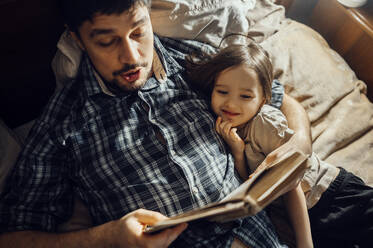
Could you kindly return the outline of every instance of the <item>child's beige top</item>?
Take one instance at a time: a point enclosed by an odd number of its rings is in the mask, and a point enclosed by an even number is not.
[[[256,116],[243,128],[239,130],[239,134],[245,142],[245,153],[248,165],[252,172],[265,158],[268,154],[287,141],[295,132],[289,128],[285,117],[280,110],[277,109],[268,105],[264,105]],[[314,152],[309,159],[311,166],[306,172],[301,184],[307,200],[307,207],[310,208],[316,204],[324,191],[328,188],[330,184],[335,178],[339,170],[334,166],[320,160]]]

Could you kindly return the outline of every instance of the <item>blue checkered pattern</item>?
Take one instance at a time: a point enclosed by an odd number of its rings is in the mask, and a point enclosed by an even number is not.
[[[103,93],[93,73],[93,69],[88,58],[83,58],[78,78],[52,98],[48,106],[32,130],[27,143],[0,201],[0,231],[31,230],[55,231],[58,224],[68,219],[72,214],[74,194],[81,198],[90,211],[95,226],[119,218],[136,209],[143,208],[158,211],[170,216],[220,200],[240,184],[235,175],[233,161],[223,141],[214,130],[214,119],[209,110],[208,104],[197,94],[192,91],[182,77],[183,69],[167,51],[156,36],[155,46],[168,75],[168,80],[162,84],[152,76],[141,90],[134,92],[124,92],[113,97]],[[264,211],[256,216],[232,222],[228,229],[226,225],[193,223],[172,246],[176,247],[229,247],[235,235],[252,247],[282,247]]]

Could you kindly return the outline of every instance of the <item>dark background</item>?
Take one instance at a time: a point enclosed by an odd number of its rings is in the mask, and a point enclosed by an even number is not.
[[[0,42],[0,66],[1,70],[0,79],[0,117],[9,127],[13,128],[25,123],[37,117],[54,91],[55,85],[55,78],[51,68],[51,62],[56,50],[56,45],[60,35],[64,29],[62,21],[58,13],[55,0],[0,0],[0,31],[1,35]]]

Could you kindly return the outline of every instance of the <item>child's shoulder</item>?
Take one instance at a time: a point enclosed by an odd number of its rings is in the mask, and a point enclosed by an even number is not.
[[[256,118],[261,118],[273,120],[271,119],[281,119],[279,120],[285,119],[286,121],[286,118],[282,112],[279,109],[267,104],[264,104],[261,108],[256,116]]]
[[[278,109],[269,105],[266,104],[262,106],[262,107],[258,113],[253,119],[252,123],[253,127],[260,128],[267,127],[267,129],[272,129],[283,130],[289,127],[288,126],[287,120],[284,114]]]

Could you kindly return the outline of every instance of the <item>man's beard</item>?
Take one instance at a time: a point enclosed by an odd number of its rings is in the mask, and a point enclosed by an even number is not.
[[[114,77],[114,79],[110,81],[106,82],[106,84],[108,88],[112,93],[116,94],[124,92],[132,91],[136,91],[142,88],[150,77],[152,73],[152,69],[149,69],[145,77],[146,78],[140,78],[135,81],[135,82],[124,84],[122,84]],[[130,70],[140,67],[142,71],[146,70],[148,65],[148,63],[143,63],[139,64],[135,64],[129,65],[127,64],[120,70],[113,72],[113,76],[120,76],[120,74],[124,73]]]

